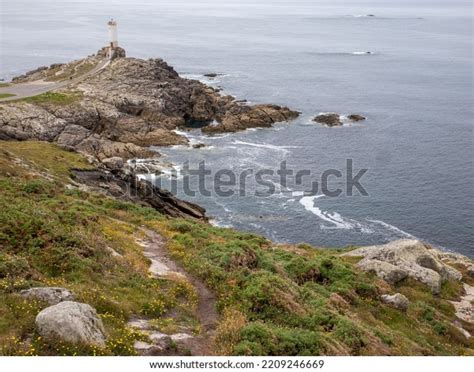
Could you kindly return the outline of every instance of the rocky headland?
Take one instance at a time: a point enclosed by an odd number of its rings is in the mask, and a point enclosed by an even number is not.
[[[93,156],[101,161],[114,156],[125,159],[153,157],[158,154],[149,150],[149,146],[167,146],[187,143],[187,139],[173,131],[179,128],[202,127],[205,133],[233,132],[255,127],[268,127],[274,123],[294,119],[300,114],[285,107],[264,104],[251,106],[238,102],[231,96],[223,96],[217,90],[198,81],[181,78],[174,69],[161,59],[148,59],[126,58],[123,49],[106,67],[85,78],[39,97],[2,104],[0,112],[0,140],[21,140],[34,139],[57,143]],[[13,79],[14,84],[25,84],[37,81],[54,81],[72,79],[102,62],[106,56],[104,50],[100,50],[97,54],[82,60],[40,68]]]
[[[149,150],[150,146],[168,146],[188,143],[186,137],[177,134],[174,130],[199,126],[207,134],[238,131],[256,127],[268,127],[277,122],[287,121],[295,118],[300,114],[285,107],[268,104],[249,106],[198,81],[181,78],[174,69],[161,59],[144,60],[135,58],[127,58],[124,50],[119,48],[110,62],[106,62],[106,47],[96,54],[67,64],[56,64],[39,68],[12,79],[13,84],[33,84],[37,82],[59,82],[63,85],[59,89],[36,96],[0,104],[0,140],[38,140],[56,143],[62,147],[88,155],[91,162],[101,169],[94,174],[82,175],[86,180],[107,193],[122,188],[123,198],[130,189],[135,191],[134,198],[174,216],[183,216],[205,219],[204,209],[191,203],[178,200],[169,192],[157,188],[146,181],[136,178],[135,173],[143,171],[135,162],[128,165],[127,160],[159,157],[158,152]],[[148,170],[159,173],[163,165],[150,160]],[[94,66],[104,64],[102,69],[93,71]],[[81,74],[87,74],[90,70],[95,72],[81,79]]]

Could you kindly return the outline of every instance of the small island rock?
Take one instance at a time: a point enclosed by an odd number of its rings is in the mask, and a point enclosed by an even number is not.
[[[330,127],[336,126],[340,126],[344,123],[342,123],[340,115],[336,113],[326,113],[324,114],[320,114],[316,116],[313,120],[315,122],[323,124]]]
[[[351,114],[350,116],[349,114],[347,118],[353,122],[357,122],[366,120],[366,117],[363,116],[359,114]]]

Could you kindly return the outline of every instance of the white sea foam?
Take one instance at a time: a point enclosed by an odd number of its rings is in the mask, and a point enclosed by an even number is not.
[[[149,174],[138,174],[137,173],[136,178],[141,181],[144,180],[148,180],[149,176]]]
[[[179,179],[183,177],[182,171],[182,167],[178,165],[173,165],[167,168],[164,168],[161,170],[162,172],[161,176],[163,176],[167,178],[174,178]]]
[[[204,137],[210,140],[215,139],[219,139],[227,137],[231,135],[233,135],[233,133],[225,133],[221,134],[213,134],[209,136]]]
[[[192,135],[187,131],[183,131],[178,129],[175,129],[171,131],[177,134],[188,138],[189,137]]]
[[[316,205],[315,200],[325,196],[323,195],[313,195],[309,196],[304,196],[300,199],[299,203],[304,206],[306,210],[317,216],[321,219],[331,224],[332,226],[321,225],[321,229],[344,229],[348,230],[351,229],[358,230],[363,233],[368,234],[381,233],[388,238],[393,239],[394,237],[400,237],[416,239],[416,237],[392,225],[380,220],[366,219],[365,222],[361,222],[341,216],[338,212],[333,212],[323,211]],[[300,192],[294,192],[292,196],[299,196]],[[383,228],[381,232],[380,226]]]
[[[292,195],[293,197],[304,196],[304,191],[296,191],[292,192]]]
[[[337,212],[333,213],[323,212],[320,208],[315,205],[315,200],[320,198],[325,195],[312,195],[310,196],[305,196],[300,199],[299,203],[304,206],[305,209],[319,217],[321,219],[332,224],[339,229],[352,229],[353,225],[342,218]]]
[[[407,238],[416,239],[416,237],[394,226],[383,221],[377,220],[372,220],[368,219],[368,221],[373,223],[378,224],[384,227],[389,230],[394,232]]]
[[[341,229],[350,230],[354,229],[366,234],[371,234],[375,231],[369,226],[352,219],[346,218],[341,215],[337,212],[331,212],[323,211],[315,205],[315,200],[323,197],[326,195],[311,195],[309,196],[304,196],[300,199],[299,203],[303,205],[306,210],[314,214],[324,221],[328,222],[333,226],[321,226],[322,229]]]
[[[216,227],[227,228],[231,228],[233,227],[232,224],[223,222],[222,220],[216,219],[212,219],[208,222],[210,222],[210,224]]]
[[[272,150],[289,152],[289,150],[287,149],[298,148],[301,146],[282,146],[274,145],[263,143],[254,143],[236,140],[232,143],[242,145],[254,147],[263,148]]]
[[[359,18],[375,18],[375,15],[371,14],[356,14],[354,15],[350,15],[350,17]]]
[[[205,74],[189,73],[182,73],[178,75],[182,78],[187,79],[197,80],[202,83],[211,86],[213,86],[221,82],[221,78],[223,78],[231,75],[227,74],[219,74],[218,73],[216,77],[210,77],[203,75]]]

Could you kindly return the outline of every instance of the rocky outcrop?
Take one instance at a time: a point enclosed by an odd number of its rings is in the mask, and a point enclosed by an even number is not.
[[[377,276],[381,278],[390,284],[395,284],[404,279],[408,276],[408,272],[406,270],[399,268],[394,264],[387,262],[379,260],[364,260],[359,263],[358,267],[364,271],[369,272],[374,272]]]
[[[367,119],[363,116],[358,114],[350,114],[352,115],[348,115],[347,118],[353,122],[357,122],[366,120]]]
[[[17,76],[12,78],[12,82],[15,83],[19,83],[29,81],[31,78],[31,81],[35,80],[39,80],[43,78],[44,78],[44,72],[48,70],[49,69],[56,68],[62,65],[63,64],[56,64],[58,63],[51,65],[50,67],[46,66],[41,66],[33,70],[29,71],[22,75]]]
[[[468,275],[472,278],[474,278],[474,265],[469,265],[469,268],[468,266],[466,273],[467,271],[467,275]]]
[[[63,132],[67,124],[65,120],[56,116],[39,106],[27,103],[13,104],[2,105],[0,112],[0,139],[5,140],[20,140],[35,139],[45,141],[52,141]]]
[[[364,116],[357,114],[351,114],[346,117],[336,113],[322,113],[313,118],[313,121],[318,123],[323,124],[328,127],[341,126],[345,123],[349,122],[350,123],[362,121],[366,119]]]
[[[466,280],[474,277],[474,261],[465,256],[457,253],[451,252],[439,252],[438,255],[441,260],[445,263],[451,266],[461,269],[466,277]]]
[[[123,48],[119,47],[115,47],[112,51],[110,47],[104,47],[98,51],[97,56],[99,56],[105,58],[115,59],[120,58],[125,58],[126,56],[126,52]]]
[[[356,264],[362,271],[372,272],[389,283],[394,284],[407,277],[412,278],[428,286],[435,294],[439,293],[442,283],[447,280],[461,280],[462,276],[460,272],[442,261],[443,253],[417,240],[399,240],[383,245],[364,247],[356,249],[344,254],[347,256],[359,256],[364,258]]]
[[[205,209],[196,204],[176,198],[172,193],[167,190],[156,187],[150,182],[145,180],[141,180],[134,176],[129,176],[129,180],[131,187],[130,193],[136,196],[141,201],[171,217],[191,217],[196,219],[207,220],[205,216]]]
[[[137,330],[148,336],[148,342],[138,341],[134,341],[134,348],[139,355],[150,356],[162,356],[183,355],[183,353],[194,355],[206,355],[205,350],[205,345],[206,341],[203,335],[196,336],[192,334],[192,330],[184,327],[180,327],[179,333],[167,334],[158,331],[148,319],[138,318],[128,322],[127,326],[132,329]]]
[[[59,287],[35,287],[33,288],[27,289],[20,291],[20,296],[29,299],[36,299],[47,303],[50,305],[54,305],[59,303],[63,301],[74,301],[74,295],[70,291],[65,288]]]
[[[103,325],[94,308],[87,304],[69,301],[64,301],[43,310],[36,316],[36,325],[38,332],[43,338],[51,340],[59,340],[70,343],[92,345],[103,347],[106,339]]]
[[[341,120],[340,115],[335,113],[327,113],[325,114],[320,114],[313,118],[313,121],[319,123],[323,124],[330,127],[336,126],[340,126],[343,124]]]
[[[464,295],[457,301],[450,301],[454,306],[456,310],[456,316],[460,319],[470,324],[474,324],[474,287],[464,283],[463,287],[464,291]]]
[[[122,158],[120,157],[112,157],[110,158],[106,158],[102,160],[102,162],[105,166],[111,170],[119,170],[123,168],[124,162]]]
[[[211,133],[234,132],[250,128],[261,127],[271,127],[274,123],[292,120],[298,117],[299,113],[288,108],[274,105],[259,105],[253,106],[237,105],[230,110],[222,119],[222,121],[219,125],[203,127],[203,133]]]
[[[383,295],[381,296],[381,300],[385,303],[395,308],[400,310],[405,311],[408,309],[409,304],[409,300],[403,295],[399,293],[397,293],[393,295],[387,295],[389,294]]]
[[[133,171],[122,170],[112,173],[99,169],[94,170],[72,170],[75,176],[75,180],[92,188],[113,197],[128,201],[132,201],[147,205],[163,213],[172,217],[192,218],[200,220],[207,221],[205,213],[205,209],[196,204],[176,198],[172,193],[168,191],[155,186],[151,182],[138,178]]]
[[[75,80],[58,92],[72,98],[68,104],[46,99],[36,103],[14,102],[3,104],[0,113],[0,139],[13,139],[18,140],[35,139],[57,142],[94,156],[100,160],[117,156],[127,159],[138,157],[150,157],[154,154],[148,150],[149,145],[164,146],[188,143],[187,139],[172,131],[178,127],[195,126],[204,127],[206,133],[232,132],[253,127],[267,127],[276,122],[294,119],[299,114],[287,108],[274,105],[247,106],[230,96],[223,96],[217,90],[198,81],[181,78],[175,70],[161,59],[150,59],[124,58],[125,52],[120,51],[120,58],[113,59],[108,66],[81,79]],[[64,65],[56,65],[36,70],[14,80],[16,82],[29,82],[74,74],[97,65],[107,57],[108,48],[103,48],[96,55]]]

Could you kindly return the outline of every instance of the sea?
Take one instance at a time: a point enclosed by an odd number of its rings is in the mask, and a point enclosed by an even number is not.
[[[471,1],[459,0],[291,0],[207,0],[203,1],[115,0],[2,0],[0,11],[0,78],[6,80],[42,65],[68,61],[94,53],[107,43],[106,22],[111,18],[117,19],[119,42],[129,56],[144,58],[163,58],[184,77],[200,80],[250,104],[267,103],[285,105],[302,113],[298,119],[269,128],[212,136],[202,135],[200,127],[181,132],[194,144],[205,144],[199,149],[182,146],[155,149],[178,171],[166,172],[153,180],[186,199],[204,206],[213,224],[261,234],[278,242],[307,243],[320,247],[338,247],[379,244],[400,238],[420,239],[434,246],[474,257],[473,136],[473,6]],[[312,122],[314,115],[333,111],[345,115],[356,113],[366,117],[366,121],[330,128]],[[200,163],[207,174],[203,177],[186,177],[186,169],[198,169]],[[277,172],[283,167],[291,174],[284,180]]]

